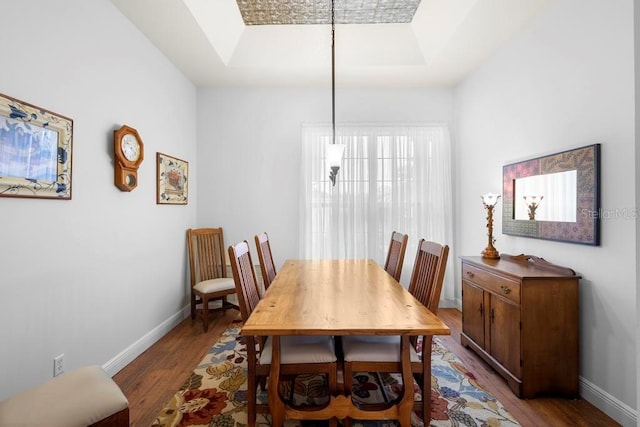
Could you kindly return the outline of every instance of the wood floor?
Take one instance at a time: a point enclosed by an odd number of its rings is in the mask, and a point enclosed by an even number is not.
[[[219,314],[210,325],[207,333],[203,333],[202,322],[192,322],[189,317],[117,374],[113,378],[129,399],[131,426],[150,426],[159,412],[179,388],[195,366],[201,361],[208,350],[238,313],[229,309],[225,315]],[[503,379],[482,360],[469,350],[460,346],[461,312],[456,309],[441,309],[438,314],[451,329],[451,336],[442,337],[444,344],[459,357],[471,372],[475,374],[479,383],[484,385],[505,407],[522,426],[544,427],[573,426],[586,426],[591,427],[619,425],[585,400],[580,399],[544,398],[521,400],[514,396]]]

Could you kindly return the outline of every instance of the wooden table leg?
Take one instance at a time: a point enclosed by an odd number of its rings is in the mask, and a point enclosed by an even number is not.
[[[270,409],[272,420],[272,427],[282,427],[285,419],[285,404],[281,399],[279,393],[280,362],[281,358],[280,349],[280,336],[272,336],[272,356],[269,379],[268,392],[269,407]]]
[[[401,400],[398,405],[398,409],[399,421],[401,426],[411,426],[411,415],[413,410],[414,396],[414,385],[411,367],[409,345],[410,345],[409,336],[403,335],[401,337],[401,359],[403,386],[403,395]]]
[[[423,345],[422,357],[423,365],[422,391],[423,397],[423,421],[425,426],[430,425],[431,415],[431,357],[433,340],[433,336],[424,336],[422,345]]]
[[[256,343],[253,336],[247,336],[246,339],[248,352],[247,350],[248,376],[247,380],[248,390],[248,401],[247,405],[248,419],[248,427],[255,427],[256,423],[256,413],[257,401],[256,395],[257,391],[256,370],[257,361],[256,360],[256,352],[248,349],[256,349]]]

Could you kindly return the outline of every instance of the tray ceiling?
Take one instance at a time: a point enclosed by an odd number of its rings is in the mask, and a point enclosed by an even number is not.
[[[321,0],[110,0],[194,85],[201,87],[262,85],[309,86],[325,86],[331,82],[331,54],[330,1]],[[336,0],[336,86],[442,86],[453,85],[462,80],[518,33],[554,0]],[[408,22],[380,23],[365,23],[367,19],[405,19],[407,14],[413,16]],[[284,22],[289,20],[307,23],[302,25]]]

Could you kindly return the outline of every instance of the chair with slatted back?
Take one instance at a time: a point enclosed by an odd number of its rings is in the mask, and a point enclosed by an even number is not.
[[[400,281],[402,270],[408,239],[408,235],[393,231],[385,263],[384,268],[396,281]]]
[[[232,278],[227,277],[223,233],[223,228],[200,228],[187,230],[187,243],[189,258],[191,293],[190,297],[191,305],[191,318],[195,319],[197,314],[202,318],[204,331],[208,331],[209,317],[210,311],[225,310],[231,308],[238,310],[238,306],[228,301],[227,297],[236,293],[235,285]],[[222,306],[215,308],[210,308],[209,303],[220,299]]]
[[[353,383],[353,375],[360,372],[387,373],[401,372],[400,356],[400,337],[364,336],[345,336],[342,340],[344,359],[344,382],[345,390],[352,391]],[[444,278],[449,249],[448,245],[442,245],[420,239],[409,286],[409,292],[433,313],[437,314],[438,306]],[[415,379],[422,391],[422,396],[429,396],[431,383],[431,356],[432,336],[424,336],[420,347],[418,337],[411,337],[411,368]],[[414,402],[414,410],[422,411],[425,426],[429,424],[430,414],[430,398]],[[350,420],[345,420],[345,426],[351,426]]]
[[[328,395],[330,391],[335,391],[337,387],[337,360],[333,337],[323,336],[289,336],[280,338],[281,352],[281,374],[288,377],[300,374],[324,374],[327,378]],[[229,257],[240,305],[242,320],[246,321],[258,304],[261,298],[247,241],[243,241],[234,246],[229,247]],[[269,413],[268,404],[256,404],[258,383],[262,386],[265,382],[260,380],[268,377],[271,364],[271,353],[272,345],[270,336],[263,342],[253,336],[244,336],[247,341],[248,385],[248,419],[249,425],[255,425],[257,413]],[[333,427],[337,426],[337,419],[333,417],[329,424]]]
[[[269,238],[266,232],[265,232],[255,236],[255,243],[262,275],[264,290],[266,291],[277,274],[273,259],[270,244]]]

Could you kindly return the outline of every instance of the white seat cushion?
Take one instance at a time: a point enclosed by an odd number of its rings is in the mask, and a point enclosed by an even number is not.
[[[219,278],[215,279],[212,279],[200,282],[193,287],[200,292],[205,293],[211,293],[228,290],[235,289],[235,283],[233,278]]]
[[[335,345],[333,337],[323,336],[284,336],[280,338],[281,348],[281,364],[322,363],[329,363],[336,362],[337,358],[335,354]],[[271,363],[272,355],[272,339],[268,336],[258,362],[264,365]]]
[[[344,336],[342,339],[344,360],[350,362],[360,361],[363,362],[400,362],[400,336]],[[412,345],[410,345],[410,358],[411,362],[420,362],[420,358]]]
[[[93,424],[128,407],[128,400],[117,385],[100,366],[90,366],[70,372],[65,373],[31,389],[25,391],[0,403],[0,426],[6,426],[82,427]]]

